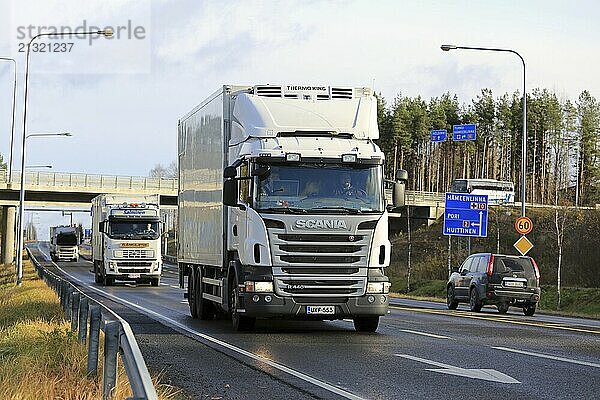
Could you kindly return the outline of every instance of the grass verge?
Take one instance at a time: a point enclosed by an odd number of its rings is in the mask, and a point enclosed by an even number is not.
[[[14,286],[14,267],[0,266],[0,399],[97,399],[102,397],[101,377],[87,376],[87,346],[78,343],[75,334],[70,331],[70,323],[66,320],[56,295],[35,273],[30,260],[25,260],[23,283],[21,287]],[[132,396],[124,369],[120,363],[117,389],[114,399],[122,399]],[[170,399],[183,398],[173,387],[159,383],[156,377],[154,380],[161,399]]]
[[[588,318],[600,319],[600,288],[579,288],[567,287],[561,289],[561,308],[557,310],[557,286],[545,285],[542,288],[541,300],[538,306],[540,311],[558,315],[576,316]],[[406,282],[395,282],[392,287],[394,297],[433,301],[445,301],[446,291],[446,281],[438,280],[429,280],[412,284],[411,291],[407,293],[401,292],[400,287],[406,288]]]

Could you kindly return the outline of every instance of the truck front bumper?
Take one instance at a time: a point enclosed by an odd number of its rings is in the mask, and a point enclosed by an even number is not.
[[[387,314],[390,297],[386,294],[369,294],[359,297],[337,298],[315,297],[283,297],[270,293],[240,293],[242,307],[240,313],[249,317],[295,319],[330,320],[369,316],[382,316]],[[335,309],[333,314],[307,314],[307,306],[331,306]]]

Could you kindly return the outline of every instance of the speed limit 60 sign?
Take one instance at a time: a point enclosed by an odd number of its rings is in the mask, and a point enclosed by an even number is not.
[[[526,235],[530,233],[531,232],[533,228],[533,224],[530,218],[526,217],[522,216],[524,217],[519,217],[515,222],[515,228],[518,233],[522,235]]]

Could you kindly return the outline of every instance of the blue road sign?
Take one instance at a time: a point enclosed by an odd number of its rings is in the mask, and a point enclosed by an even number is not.
[[[430,141],[433,142],[442,142],[446,141],[447,137],[447,132],[444,128],[443,130],[431,130],[430,133]]]
[[[467,124],[465,125],[453,125],[453,141],[469,141],[476,140],[476,124]]]
[[[444,217],[444,235],[483,237],[487,237],[488,213],[488,195],[475,195],[460,193],[446,193]]]
[[[91,236],[91,229],[84,229],[84,235],[87,236]]]

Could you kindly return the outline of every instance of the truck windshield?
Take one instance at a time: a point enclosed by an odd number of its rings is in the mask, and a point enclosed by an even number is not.
[[[64,234],[58,234],[56,238],[56,244],[62,246],[74,246],[78,245],[78,241],[77,236],[75,233],[68,233]]]
[[[109,229],[108,236],[112,239],[128,239],[149,240],[158,239],[160,235],[159,228],[159,221],[148,221],[138,220],[134,221],[120,220],[111,220],[109,224]]]
[[[383,212],[382,187],[382,167],[377,165],[359,166],[347,166],[320,164],[302,164],[298,165],[270,164],[270,175],[262,179],[257,178],[257,184],[254,191],[255,204],[257,211],[290,212],[334,213],[338,209],[340,213]],[[257,167],[266,167],[264,164]]]

